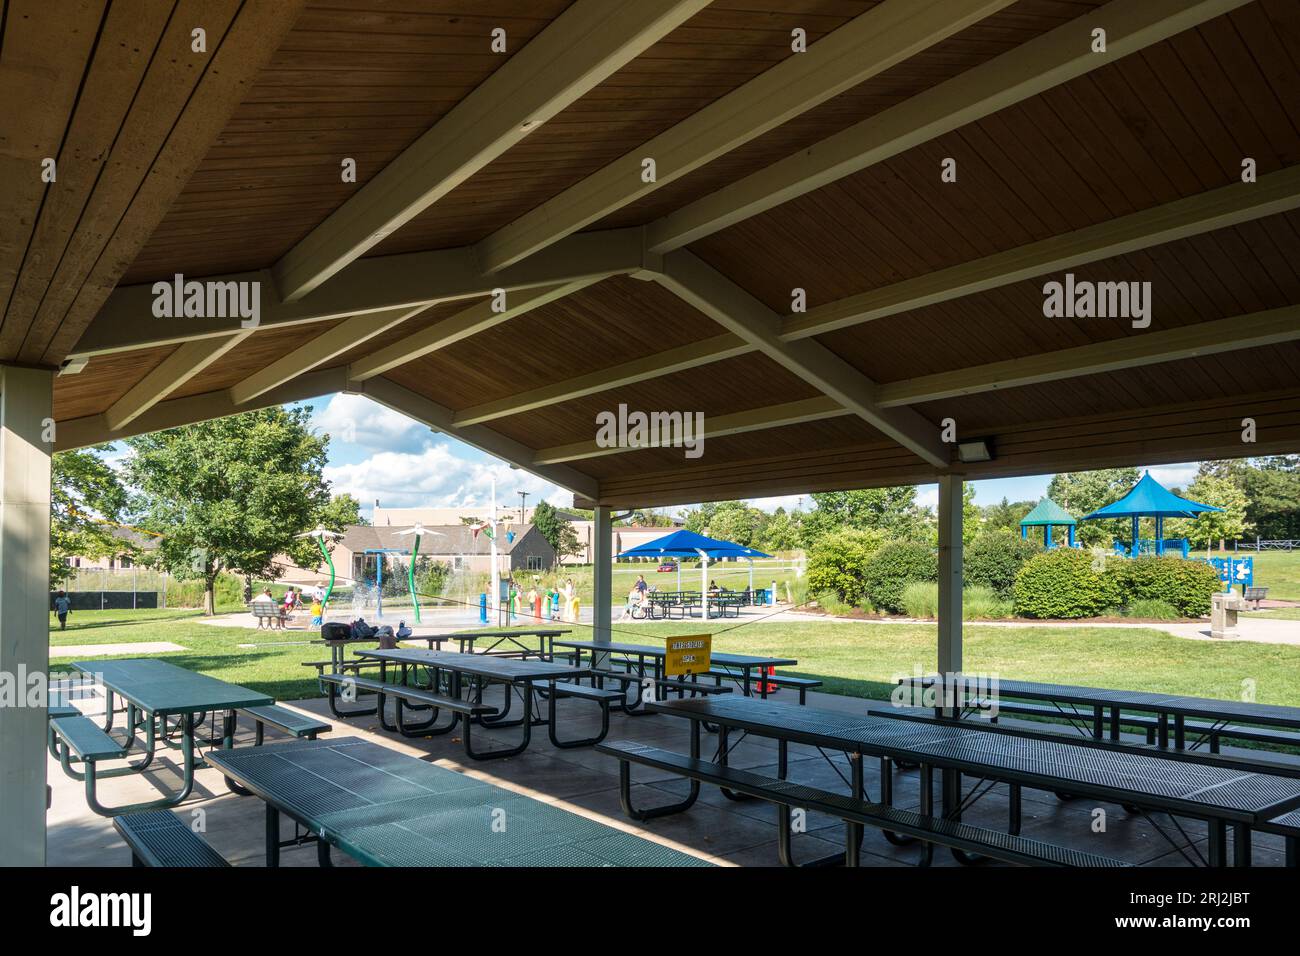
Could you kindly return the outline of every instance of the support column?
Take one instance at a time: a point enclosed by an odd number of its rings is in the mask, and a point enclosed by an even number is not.
[[[943,475],[938,480],[938,669],[941,674],[957,673],[962,670],[963,508],[963,480],[961,475]]]
[[[31,675],[48,672],[49,597],[48,583],[51,482],[53,371],[0,366],[0,673],[12,684],[20,699],[0,708],[0,800],[4,821],[0,829],[0,866],[44,866],[46,852],[46,706],[27,707],[26,693]]]
[[[593,641],[608,645],[611,641],[613,532],[612,527],[611,508],[598,505],[594,510],[593,535],[593,597],[592,601],[593,617]],[[593,655],[596,667],[607,667],[607,654]]]

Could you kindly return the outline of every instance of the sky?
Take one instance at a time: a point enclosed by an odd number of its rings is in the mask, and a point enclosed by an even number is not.
[[[349,492],[361,502],[363,515],[370,517],[376,498],[384,507],[443,506],[472,506],[488,504],[492,475],[496,478],[500,506],[518,505],[520,491],[528,492],[530,504],[542,499],[562,508],[572,505],[572,494],[545,480],[515,468],[363,397],[341,393],[300,404],[312,406],[314,427],[331,436],[326,474],[335,494]],[[1045,495],[1051,475],[973,481],[977,505],[995,504],[1005,497],[1010,501],[1035,500]],[[1197,463],[1151,466],[1152,476],[1168,487],[1185,487],[1195,475]],[[754,506],[770,511],[781,505],[788,510],[801,506],[800,495],[752,499]],[[937,507],[937,485],[918,486],[918,505]],[[811,507],[811,499],[804,497],[802,507]]]

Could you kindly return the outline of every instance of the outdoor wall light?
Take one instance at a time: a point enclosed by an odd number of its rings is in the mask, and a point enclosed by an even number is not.
[[[993,457],[991,446],[988,440],[981,439],[959,443],[957,448],[959,460],[964,463],[991,461]]]

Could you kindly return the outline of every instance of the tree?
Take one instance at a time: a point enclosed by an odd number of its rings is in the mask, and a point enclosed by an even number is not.
[[[1300,539],[1300,456],[1258,459],[1245,473],[1243,484],[1248,499],[1246,518],[1257,536],[1267,540]]]
[[[900,486],[889,488],[876,488],[841,492],[815,493],[811,495],[816,507],[806,515],[803,525],[804,529],[803,542],[806,548],[824,534],[842,528],[885,531],[893,538],[908,540],[924,535],[924,517],[915,504],[916,486]]]
[[[1019,523],[1036,506],[1037,502],[1031,501],[1011,502],[1004,496],[1000,503],[983,507],[983,530],[989,532],[1005,531],[1019,534]]]
[[[1170,537],[1186,537],[1194,547],[1204,547],[1208,550],[1216,541],[1222,549],[1227,538],[1238,539],[1244,535],[1247,527],[1247,496],[1234,478],[1212,470],[1205,470],[1187,488],[1186,497],[1198,502],[1219,507],[1223,511],[1202,513],[1195,520],[1179,519],[1165,522],[1166,535]]]
[[[651,509],[639,509],[632,512],[629,518],[629,525],[641,527],[671,527],[673,522],[670,516]]]
[[[536,507],[533,516],[533,524],[556,552],[557,561],[562,561],[564,557],[582,553],[582,546],[571,524],[562,517],[556,508],[543,499]]]
[[[741,501],[728,501],[719,504],[714,510],[707,527],[707,534],[715,539],[737,543],[745,547],[752,547],[762,528],[766,524],[767,516],[758,509],[752,507]]]
[[[767,522],[756,545],[759,550],[771,553],[796,550],[801,539],[803,513],[799,511],[788,513],[779,506]]]
[[[1069,513],[1079,518],[1117,500],[1134,487],[1140,477],[1137,468],[1119,468],[1054,475],[1048,487],[1048,496]],[[1076,529],[1076,539],[1086,545],[1108,546],[1116,537],[1126,539],[1131,535],[1131,523],[1123,519],[1081,522]]]
[[[75,556],[92,557],[110,557],[133,548],[113,533],[112,528],[126,504],[127,496],[119,476],[97,453],[108,449],[108,444],[89,448],[58,453],[53,456],[51,470],[51,509],[49,575],[51,583],[65,581],[72,573],[65,559]]]
[[[178,577],[203,579],[205,591],[205,614],[215,614],[215,580],[223,571],[245,576],[273,577],[277,572],[272,559],[281,552],[304,562],[315,543],[294,537],[329,517],[335,525],[348,504],[333,504],[322,473],[329,439],[309,430],[310,408],[273,407],[126,440],[135,453],[126,468],[129,481],[138,491],[134,506],[144,527],[163,534],[159,549],[162,564]]]

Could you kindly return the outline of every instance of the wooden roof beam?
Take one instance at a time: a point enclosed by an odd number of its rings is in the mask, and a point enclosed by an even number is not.
[[[791,341],[906,312],[1023,280],[1156,246],[1300,208],[1300,164],[1263,176],[1254,184],[1237,183],[944,269],[810,309],[806,313],[788,316],[782,323],[781,338]]]
[[[281,258],[273,268],[274,280],[285,302],[297,301],[347,266],[642,53],[704,7],[710,0],[578,0],[504,63],[494,73]]]
[[[1038,94],[1242,6],[1252,0],[1117,0],[860,122],[824,140],[687,205],[647,226],[648,245],[652,252],[666,253],[768,210]],[[1107,30],[1107,53],[1091,52],[1091,31],[1099,26]]]
[[[877,385],[821,344],[813,341],[782,341],[779,335],[781,318],[740,287],[684,249],[663,257],[663,270],[656,281],[774,361],[939,470],[950,465],[950,448],[940,440],[939,429],[913,410],[904,408],[882,409],[873,398]]]
[[[556,301],[590,284],[595,280],[583,279],[570,283],[516,291],[507,295],[504,309],[497,311],[490,297],[426,329],[421,330],[353,363],[349,368],[349,378],[354,381],[364,381],[500,324],[550,302]]]
[[[201,340],[181,345],[104,412],[105,424],[110,431],[118,432],[250,336],[251,331],[240,331],[216,342]]]
[[[886,0],[815,43],[805,53],[795,54],[502,228],[479,243],[487,270],[503,269],[623,207],[966,28],[981,19],[1010,5],[1014,0]],[[657,172],[653,182],[644,182],[642,163],[645,158],[653,158]]]
[[[268,270],[209,277],[206,282],[258,282],[260,293],[259,329],[275,328],[483,296],[498,288],[509,291],[637,272],[646,266],[642,229],[630,228],[586,233],[571,237],[523,263],[489,276],[481,269],[473,246],[361,259],[301,300],[287,304],[276,297]],[[154,283],[147,283],[117,288],[68,356],[85,357],[226,336],[237,326],[238,318],[191,317],[162,320],[153,315]]]

